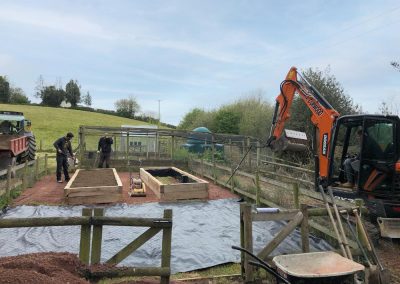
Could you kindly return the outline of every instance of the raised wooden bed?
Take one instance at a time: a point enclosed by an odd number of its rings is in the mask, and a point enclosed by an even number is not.
[[[153,167],[151,168],[140,168],[140,177],[147,187],[153,191],[161,201],[173,201],[193,199],[208,199],[208,182],[186,172],[174,167]]]
[[[74,174],[64,189],[65,200],[67,204],[91,204],[108,203],[120,201],[122,197],[122,183],[115,169],[113,168],[109,168],[107,169],[98,169],[88,170],[78,169]]]

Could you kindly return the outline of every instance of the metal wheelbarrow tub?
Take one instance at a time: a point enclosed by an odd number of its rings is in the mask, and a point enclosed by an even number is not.
[[[277,267],[279,272],[283,274],[287,279],[293,283],[352,283],[354,274],[361,271],[364,271],[365,267],[358,263],[343,257],[337,253],[328,251],[329,252],[318,252],[295,254],[274,256],[273,261]]]
[[[400,238],[400,218],[386,218],[378,217],[377,220],[378,223],[380,228],[380,232],[382,237],[395,238]]]

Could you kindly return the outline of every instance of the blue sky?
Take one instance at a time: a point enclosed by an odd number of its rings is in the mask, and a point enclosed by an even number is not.
[[[7,75],[12,84],[22,88],[32,100],[37,79],[41,74],[47,84],[53,84],[60,78],[64,85],[72,78],[80,82],[83,92],[90,91],[94,107],[113,109],[115,100],[135,96],[145,113],[158,113],[158,100],[161,100],[161,121],[177,125],[185,113],[196,107],[209,110],[233,101],[262,89],[265,99],[272,102],[279,91],[279,85],[291,66],[296,66],[301,70],[309,67],[324,69],[330,66],[331,74],[335,75],[346,91],[366,112],[375,113],[383,100],[400,105],[400,72],[396,72],[390,65],[390,61],[400,61],[400,1],[266,1],[193,1],[189,0],[173,1],[3,1],[0,10],[0,75]]]

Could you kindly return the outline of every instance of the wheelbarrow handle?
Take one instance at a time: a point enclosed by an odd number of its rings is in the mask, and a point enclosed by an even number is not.
[[[262,268],[263,268],[269,272],[277,278],[287,284],[290,284],[290,282],[277,273],[274,268],[273,268],[267,263],[263,260],[258,257],[251,252],[246,249],[236,246],[232,246],[232,249],[238,250],[246,253],[251,256],[259,262],[251,261],[249,261],[249,264],[261,267]]]

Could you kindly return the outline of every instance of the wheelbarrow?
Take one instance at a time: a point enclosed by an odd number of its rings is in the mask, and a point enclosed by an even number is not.
[[[264,269],[275,277],[278,283],[319,284],[354,283],[354,277],[356,272],[364,271],[364,266],[358,263],[343,257],[335,252],[317,252],[285,255],[275,256],[272,260],[276,267],[276,269],[247,250],[236,246],[232,246],[233,249],[236,249],[246,253],[253,257],[257,261],[249,261],[250,264]]]
[[[288,280],[292,283],[322,284],[339,283],[354,283],[354,279],[355,273],[364,271],[365,267],[360,264],[342,256],[335,252],[329,251],[324,252],[317,252],[294,254],[275,256],[272,261],[276,265],[278,273]]]

